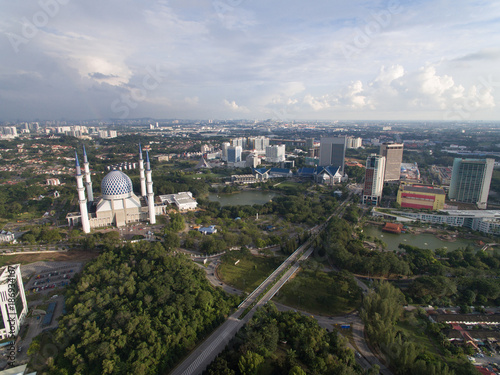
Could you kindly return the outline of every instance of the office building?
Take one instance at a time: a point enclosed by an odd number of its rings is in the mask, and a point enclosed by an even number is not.
[[[236,163],[241,161],[242,147],[240,146],[232,146],[227,148],[227,161],[230,163]]]
[[[5,266],[0,268],[0,313],[1,317],[0,322],[0,340],[17,336],[21,325],[28,311],[28,307],[25,295],[19,263],[16,265]]]
[[[494,165],[494,159],[468,159],[454,158],[449,194],[449,199],[459,202],[476,204],[479,209],[486,209]]]
[[[385,157],[379,155],[373,154],[368,157],[366,162],[365,181],[363,192],[363,204],[369,204],[378,205],[381,199],[384,181],[385,167],[386,164]]]
[[[279,163],[285,160],[285,149],[286,149],[285,145],[275,145],[271,146],[267,146],[266,149],[266,161],[272,163]]]
[[[403,144],[395,143],[383,143],[380,148],[380,156],[385,157],[385,163],[386,161],[385,170],[384,182],[391,181],[399,181],[401,172],[401,166],[403,155]]]
[[[344,167],[346,144],[346,136],[342,137],[322,137],[320,143],[320,148],[319,165],[324,167],[332,165],[333,166],[340,166],[340,172],[343,176],[344,172]]]
[[[223,142],[221,146],[221,159],[222,161],[226,161],[228,160],[227,151],[230,146],[231,148],[231,144],[228,142]]]

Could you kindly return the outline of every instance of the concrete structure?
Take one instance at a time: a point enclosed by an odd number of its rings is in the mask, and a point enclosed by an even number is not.
[[[401,166],[403,155],[403,144],[393,143],[383,143],[380,147],[380,156],[385,157],[385,171],[384,182],[391,181],[399,181],[401,172]]]
[[[241,162],[242,147],[240,146],[232,146],[227,148],[227,162],[230,163],[236,163]]]
[[[403,208],[427,209],[430,210],[439,210],[444,209],[446,193],[441,187],[417,184],[401,184],[397,196],[397,203]]]
[[[9,231],[2,230],[0,233],[0,243],[7,242],[11,242],[15,240],[15,235]]]
[[[386,162],[385,157],[373,154],[367,158],[365,176],[365,180],[363,192],[363,204],[369,204],[378,205],[382,197],[382,194],[384,179]]]
[[[21,325],[28,311],[28,305],[26,300],[22,278],[19,264],[15,265],[0,267],[0,313],[1,317],[0,322],[0,340],[17,336]]]
[[[251,154],[249,154],[246,159],[246,166],[252,168],[256,168],[257,166],[261,164],[261,160],[257,154],[253,153]]]
[[[193,210],[197,208],[197,202],[193,197],[191,192],[180,192],[176,194],[162,195],[158,196],[162,203],[166,203],[177,206],[180,211],[189,210]]]
[[[345,155],[346,145],[346,136],[342,137],[322,137],[320,143],[320,149],[319,166],[326,167],[332,165],[336,166],[340,166],[340,172],[343,176],[344,172]]]
[[[331,186],[335,184],[341,183],[343,177],[340,171],[340,167],[329,166],[327,167],[320,167],[314,171],[314,178],[315,182]]]
[[[247,145],[247,139],[243,137],[239,137],[241,138],[237,138],[231,139],[231,143],[232,147],[236,147],[238,146],[242,148],[243,149],[245,149]]]
[[[500,210],[440,210],[436,213],[416,212],[399,211],[395,210],[389,214],[380,212],[373,210],[371,215],[404,222],[417,221],[426,222],[436,224],[444,224],[452,226],[464,227],[489,234],[493,234],[500,235]]]
[[[269,146],[269,138],[261,136],[259,137],[249,137],[248,140],[248,148],[251,150],[264,151],[267,149],[265,148]]]
[[[453,165],[452,175],[449,192],[449,199],[459,202],[476,204],[479,209],[486,209],[488,197],[494,166],[494,159],[467,159],[455,158]]]
[[[142,151],[141,144],[139,144],[139,165],[140,179],[141,191],[141,195],[142,197],[146,197],[147,193],[146,188],[146,180],[145,176],[144,163]]]
[[[78,156],[75,151],[76,172],[76,176],[78,196],[81,218],[82,230],[86,233],[90,233],[89,214],[88,216],[87,201],[85,195],[85,189],[83,183],[83,177],[81,173],[81,170],[78,158]]]
[[[432,175],[438,180],[440,185],[447,186],[449,186],[451,182],[452,171],[452,167],[451,166],[447,167],[432,165],[430,170]]]
[[[266,161],[272,163],[279,163],[285,160],[285,150],[286,148],[284,144],[280,145],[266,146]]]
[[[214,225],[210,225],[209,227],[203,227],[198,229],[198,231],[205,235],[209,234],[213,234],[217,233],[217,230]]]
[[[222,161],[226,161],[228,160],[227,151],[229,147],[231,147],[230,143],[228,142],[223,142],[221,146],[221,159]]]
[[[400,172],[400,179],[408,181],[409,180],[413,181],[417,181],[420,180],[421,175],[418,166],[419,165],[415,162],[416,163],[401,163]]]
[[[61,185],[60,180],[56,178],[49,178],[51,179],[46,179],[46,184],[50,186],[57,186]]]
[[[93,202],[94,201],[93,194],[92,183],[91,179],[90,172],[89,164],[85,148],[85,146],[83,147],[84,157],[84,166],[85,184],[87,195],[89,202]]]
[[[346,140],[346,148],[351,149],[356,149],[361,147],[362,145],[362,138],[356,137],[347,137]]]
[[[146,153],[146,174],[147,194],[148,212],[149,216],[149,220],[150,224],[155,224],[156,222],[156,214],[154,206],[154,194],[153,189],[152,172],[150,166],[149,154],[147,150]]]

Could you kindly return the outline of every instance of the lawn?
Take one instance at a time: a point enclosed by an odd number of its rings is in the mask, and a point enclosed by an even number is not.
[[[219,267],[217,271],[220,278],[227,284],[246,292],[251,292],[261,284],[282,262],[282,260],[274,257],[265,257],[246,255],[240,256],[242,257],[232,256],[227,258]],[[235,264],[238,260],[240,261],[236,264]]]
[[[361,303],[361,292],[355,283],[353,279],[342,274],[307,270],[303,270],[286,284],[282,288],[274,300],[285,305],[306,311],[314,314],[325,315],[343,315],[357,309]]]
[[[425,333],[425,322],[420,321],[420,319],[415,317],[410,313],[405,313],[404,318],[400,319],[397,324],[396,328],[401,331],[407,337],[411,337],[412,342],[423,347],[427,351],[440,357],[440,354],[431,340]]]

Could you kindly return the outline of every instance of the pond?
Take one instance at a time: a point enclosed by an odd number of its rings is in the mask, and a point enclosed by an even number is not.
[[[262,205],[272,200],[277,194],[270,192],[256,191],[250,190],[252,191],[245,191],[232,194],[213,193],[209,193],[208,198],[211,201],[215,201],[220,202],[221,206],[242,205],[252,205],[257,204]]]
[[[399,251],[398,247],[400,243],[411,245],[424,249],[430,249],[434,250],[438,248],[444,248],[450,252],[459,248],[464,248],[469,245],[473,246],[476,249],[480,248],[471,240],[461,239],[451,242],[442,240],[438,238],[433,234],[430,233],[414,234],[407,233],[403,234],[396,234],[384,232],[382,231],[381,227],[375,226],[365,226],[363,229],[365,235],[378,238],[387,244],[387,250]]]

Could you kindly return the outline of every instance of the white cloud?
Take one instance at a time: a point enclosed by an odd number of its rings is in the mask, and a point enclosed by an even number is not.
[[[237,105],[235,101],[229,101],[226,99],[224,99],[223,102],[224,106],[234,112],[244,113],[248,113],[250,112],[249,109],[243,106],[241,106]]]

